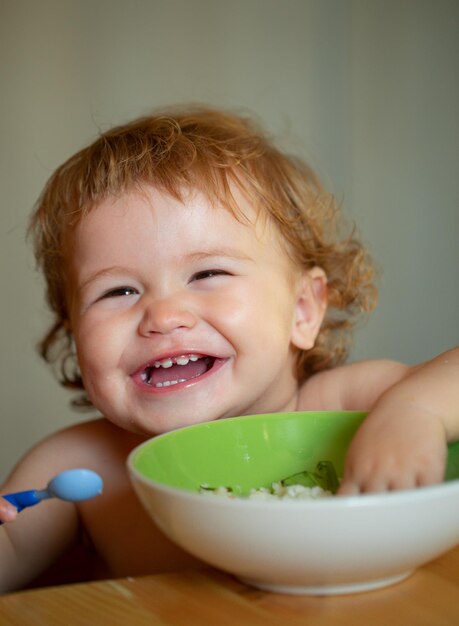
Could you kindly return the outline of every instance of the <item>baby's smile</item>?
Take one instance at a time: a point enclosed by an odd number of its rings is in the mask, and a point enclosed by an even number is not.
[[[177,385],[184,386],[183,384],[201,377],[208,372],[213,369],[216,364],[222,364],[224,359],[219,359],[213,356],[200,354],[185,354],[176,356],[169,356],[152,362],[141,368],[134,376],[135,380],[155,389],[161,389]]]

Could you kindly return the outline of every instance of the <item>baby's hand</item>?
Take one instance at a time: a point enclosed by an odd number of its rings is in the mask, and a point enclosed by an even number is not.
[[[447,450],[445,430],[441,421],[435,417],[413,409],[409,413],[385,415],[381,410],[369,414],[356,434],[349,448],[345,466],[344,477],[338,495],[344,495],[406,489],[438,483],[442,481],[444,477]]]
[[[8,522],[13,521],[16,517],[18,513],[16,507],[9,502],[5,498],[0,497],[0,522],[5,523],[3,522]]]

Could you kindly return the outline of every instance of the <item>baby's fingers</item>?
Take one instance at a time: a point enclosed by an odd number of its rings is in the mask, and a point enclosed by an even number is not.
[[[383,476],[377,475],[373,475],[366,478],[360,477],[358,480],[349,478],[343,480],[337,493],[339,495],[355,495],[369,493],[380,493],[399,488],[410,488],[408,487],[396,487],[391,485],[390,481]]]
[[[16,517],[18,513],[16,507],[6,500],[0,497],[0,522],[4,523],[5,522],[9,522],[13,521]]]
[[[414,489],[418,487],[433,485],[442,482],[444,473],[444,469],[440,462],[435,465],[427,463],[418,467],[400,468],[394,471],[392,467],[374,469],[368,472],[351,471],[346,472],[338,491],[338,495],[353,495],[369,493],[379,493],[391,491]]]
[[[378,493],[387,491],[391,489],[390,481],[393,475],[382,465],[366,455],[360,456],[350,454],[346,461],[344,476],[338,491],[338,495],[354,495],[368,493]]]

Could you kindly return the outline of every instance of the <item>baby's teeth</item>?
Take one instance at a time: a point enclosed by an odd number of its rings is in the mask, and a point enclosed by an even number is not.
[[[161,361],[156,361],[154,364],[155,368],[163,367],[164,368],[168,368],[172,367],[173,363],[172,359],[168,358]]]
[[[161,382],[156,384],[155,387],[159,388],[164,387],[166,387],[178,384],[179,383],[186,382],[186,379],[180,379],[176,380],[168,381]]]
[[[187,365],[189,361],[195,362],[201,357],[194,355],[189,356],[183,356],[172,359],[173,358],[167,358],[160,361],[154,362],[154,368],[170,368],[175,363],[179,365]]]

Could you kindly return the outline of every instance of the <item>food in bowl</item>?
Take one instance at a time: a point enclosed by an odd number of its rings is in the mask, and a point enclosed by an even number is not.
[[[224,496],[229,498],[246,497],[251,499],[276,500],[288,499],[297,500],[312,499],[322,497],[327,497],[335,494],[339,486],[339,481],[333,463],[329,461],[320,461],[317,465],[314,471],[306,470],[272,483],[271,487],[266,487],[252,488],[247,496],[239,496],[235,495],[230,487],[220,486],[215,488],[207,484],[200,485],[200,493],[208,495]]]
[[[366,414],[354,412],[301,412],[238,417],[186,427],[151,439],[134,450],[128,458],[128,467],[135,490],[147,511],[163,531],[180,546],[205,562],[232,574],[249,584],[276,592],[326,595],[370,590],[401,581],[421,566],[455,546],[459,541],[459,443],[450,445],[444,484],[389,493],[317,498],[298,501],[242,498],[204,497],[199,491],[201,484],[230,487],[235,495],[247,496],[253,488],[268,487],[279,479],[315,467],[319,461],[326,459],[332,462],[338,475],[342,477],[347,447]]]
[[[249,499],[272,500],[281,500],[285,499],[294,500],[298,500],[313,499],[323,497],[328,497],[334,495],[329,491],[327,491],[318,486],[314,487],[307,487],[298,484],[287,486],[283,485],[282,482],[274,482],[270,488],[262,487],[251,490],[248,496],[235,496],[231,489],[222,486],[220,487],[209,489],[204,486],[201,487],[200,492],[202,494],[229,498],[231,499],[244,497]]]

